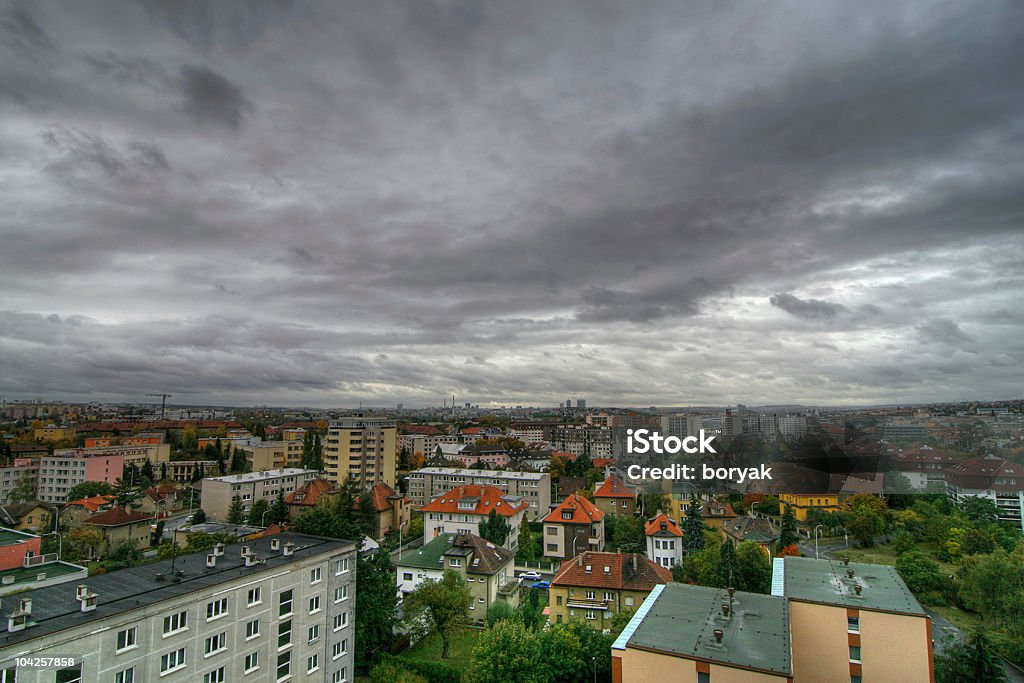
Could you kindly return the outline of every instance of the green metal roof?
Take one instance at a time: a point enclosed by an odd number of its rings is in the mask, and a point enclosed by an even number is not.
[[[780,563],[777,559],[773,570],[776,575],[781,571],[782,577],[773,576],[773,582],[777,587],[780,583],[785,597],[790,599],[855,608],[925,616],[925,612],[894,568],[886,565],[870,564],[851,562],[847,565],[838,560],[826,560],[789,556]],[[847,570],[853,570],[853,579],[848,577]],[[855,585],[861,586],[860,595],[856,593]]]
[[[788,676],[792,675],[790,646],[788,602],[784,598],[736,591],[732,601],[732,616],[722,616],[722,603],[730,603],[727,590],[674,583],[669,583],[649,596],[613,647],[620,649],[633,646],[740,667],[756,669]],[[718,645],[714,636],[715,629],[723,630],[723,641]]]
[[[444,568],[441,560],[443,556],[452,546],[456,534],[440,534],[439,536],[419,548],[405,551],[396,562],[396,566],[409,567],[438,570]]]

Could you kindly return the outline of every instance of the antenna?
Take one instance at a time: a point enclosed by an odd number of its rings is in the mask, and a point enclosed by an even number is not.
[[[161,420],[163,420],[165,416],[166,398],[174,396],[173,395],[164,393],[148,393],[147,396],[162,397],[161,408]]]

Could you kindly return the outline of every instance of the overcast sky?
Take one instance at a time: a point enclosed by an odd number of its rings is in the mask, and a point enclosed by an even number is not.
[[[1024,337],[1024,4],[1017,2],[520,2],[150,2],[0,2],[0,394],[9,399],[145,400],[146,392],[170,392],[174,403],[439,406],[443,395],[480,403],[549,404],[572,397],[596,404],[651,405],[795,403],[844,404],[1021,397]]]

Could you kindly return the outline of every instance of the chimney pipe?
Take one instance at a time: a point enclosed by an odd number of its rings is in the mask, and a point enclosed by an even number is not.
[[[842,559],[842,562],[844,566],[848,566],[849,564],[849,558],[848,556],[844,556]]]
[[[853,569],[848,569],[847,572],[847,577],[851,579],[854,577],[855,573]]]
[[[731,586],[727,588],[727,592],[729,596],[730,600],[732,600],[736,591],[737,590],[733,587]]]
[[[862,586],[859,584],[855,584],[854,589],[857,596],[861,595],[862,590]]]
[[[716,643],[721,644],[724,636],[724,631],[721,629],[715,629],[713,633]]]
[[[215,568],[216,564],[216,555],[212,554],[207,554],[206,559],[206,568]]]
[[[280,544],[281,546],[280,539],[278,538],[273,538],[271,541],[271,550],[276,551],[280,550]]]
[[[288,556],[292,555],[294,551],[294,544],[291,540],[285,543],[283,550],[283,555]]]
[[[721,610],[722,616],[726,617],[730,617],[730,605],[727,603],[721,603]]]

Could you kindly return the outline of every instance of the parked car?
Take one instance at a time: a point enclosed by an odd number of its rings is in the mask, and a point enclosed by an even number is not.
[[[527,571],[520,574],[519,578],[521,581],[525,580],[538,581],[542,579],[542,575],[536,571]]]
[[[535,589],[544,590],[548,589],[551,583],[547,581],[539,581],[532,584],[531,587]]]

